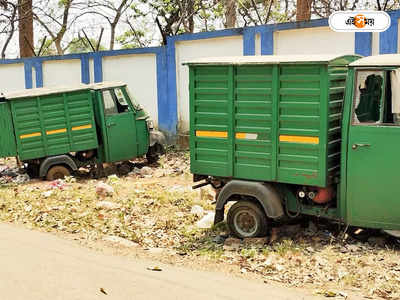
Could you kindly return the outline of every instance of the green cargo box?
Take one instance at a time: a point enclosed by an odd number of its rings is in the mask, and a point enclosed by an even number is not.
[[[2,120],[11,119],[8,115],[11,111],[13,130],[8,129],[14,140],[14,145],[12,144],[6,149],[1,149],[1,156],[10,156],[9,153],[13,153],[14,148],[21,161],[27,160],[97,148],[98,144],[94,115],[92,95],[91,89],[86,86],[78,86],[80,87],[51,89],[43,88],[6,94],[6,101],[0,104],[0,111]],[[10,144],[13,139],[10,137]]]
[[[299,56],[290,56],[264,56],[207,58],[188,62],[190,74],[190,134],[191,170],[193,174],[254,180],[271,181],[325,187],[338,174],[340,163],[341,117],[348,64],[360,56],[315,55]]]

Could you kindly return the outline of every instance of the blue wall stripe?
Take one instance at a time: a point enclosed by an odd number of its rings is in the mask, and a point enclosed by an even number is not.
[[[243,55],[255,55],[255,31],[254,27],[245,27],[243,31]]]
[[[168,120],[164,122],[162,121],[166,127],[162,129],[168,132],[171,136],[175,136],[177,132],[178,118],[177,96],[176,75],[175,42],[174,36],[167,38],[166,55],[167,74],[166,83],[167,92],[165,101],[167,102],[167,106],[161,109],[166,111],[163,112]]]
[[[97,54],[93,56],[94,74],[94,82],[102,82],[103,80],[103,72],[102,59],[102,55],[98,54],[100,53],[95,53]]]
[[[39,87],[37,88],[43,87],[43,74],[42,61],[36,61],[34,64],[35,69],[36,83],[36,87]]]
[[[273,55],[274,51],[274,38],[273,31],[269,30],[268,30],[261,32],[261,55]]]
[[[25,88],[27,89],[31,89],[32,87],[32,65],[30,61],[25,61],[24,65],[25,81]]]
[[[385,31],[380,33],[379,52],[381,54],[397,53],[398,49],[397,50],[398,40],[398,20],[400,16],[400,11],[395,11],[388,13],[391,17],[391,26]]]
[[[173,97],[169,97],[168,80],[168,74],[167,53],[165,47],[156,54],[157,76],[157,84],[158,116],[158,126],[160,130],[166,133],[169,140],[176,134],[177,122],[177,106],[176,102]]]
[[[82,55],[81,59],[81,82],[87,84],[91,83],[90,82],[90,78],[89,63],[89,56],[87,55]]]
[[[355,35],[355,53],[364,56],[370,56],[372,53],[372,33],[370,32],[356,32]]]

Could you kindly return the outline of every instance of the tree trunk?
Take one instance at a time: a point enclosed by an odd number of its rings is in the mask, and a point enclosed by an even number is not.
[[[114,49],[115,41],[115,34],[116,24],[111,24],[110,32],[111,30],[110,37],[110,41],[109,50],[113,50]]]
[[[310,20],[311,16],[311,8],[312,0],[297,0],[296,13],[296,21],[306,21]]]
[[[32,4],[32,0],[18,0],[18,4],[19,26],[19,37],[20,57],[28,57],[35,56],[31,48],[34,48],[33,24]]]
[[[61,40],[54,40],[54,43],[56,47],[57,53],[59,55],[63,55],[64,53],[64,51],[61,44]]]
[[[225,12],[225,17],[226,21],[225,26],[227,28],[232,28],[236,26],[237,15],[236,14],[237,5],[236,0],[224,0]]]

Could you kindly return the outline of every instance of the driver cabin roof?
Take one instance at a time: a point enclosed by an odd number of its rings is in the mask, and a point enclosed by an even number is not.
[[[381,55],[377,55],[365,57],[355,61],[350,64],[350,66],[400,66],[400,54],[385,54]]]
[[[41,87],[43,88],[26,89],[17,91],[10,92],[0,96],[5,98],[8,100],[18,99],[22,98],[35,97],[54,94],[61,93],[70,92],[88,89],[99,90],[109,88],[125,86],[127,84],[123,82],[113,81],[107,81],[103,82],[90,84],[82,84],[67,86]]]

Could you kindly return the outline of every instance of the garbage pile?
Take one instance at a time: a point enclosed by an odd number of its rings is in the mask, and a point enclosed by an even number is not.
[[[17,167],[18,166],[12,167],[6,165],[2,165],[1,167],[0,165],[0,184],[10,184],[8,183],[20,184],[29,181],[30,179],[29,175],[25,173],[24,174],[25,170]]]

